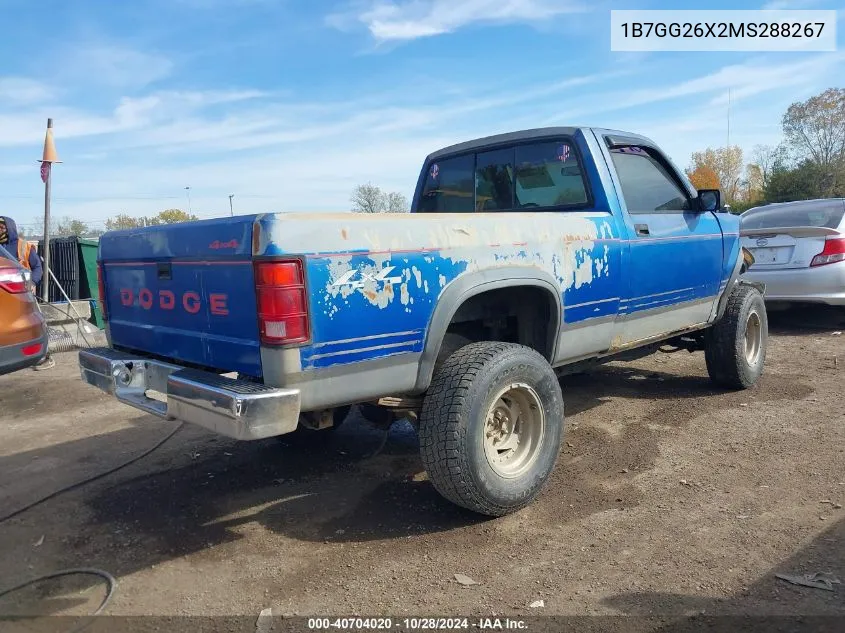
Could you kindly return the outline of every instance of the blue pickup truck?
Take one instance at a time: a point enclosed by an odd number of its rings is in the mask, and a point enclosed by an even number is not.
[[[631,133],[591,128],[561,127],[522,131],[465,142],[431,153],[423,164],[409,214],[266,214],[111,232],[100,238],[99,266],[110,347],[79,352],[82,378],[128,404],[158,416],[192,422],[227,436],[247,440],[332,428],[356,405],[374,422],[409,418],[418,429],[423,463],[436,490],[454,503],[494,517],[529,504],[544,485],[557,460],[564,428],[564,407],[559,378],[605,361],[636,358],[663,348],[703,351],[710,378],[722,387],[740,389],[752,386],[763,372],[768,330],[762,287],[741,278],[754,259],[740,244],[738,218],[722,212],[718,190],[697,191],[651,140]]]

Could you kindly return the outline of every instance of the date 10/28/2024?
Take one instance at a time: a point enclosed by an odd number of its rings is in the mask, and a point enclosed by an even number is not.
[[[307,625],[309,630],[357,631],[370,630],[390,630],[409,631],[442,630],[528,630],[528,625],[524,620],[509,618],[492,617],[470,618],[461,617],[453,618],[433,618],[429,617],[392,619],[393,618],[309,618]]]

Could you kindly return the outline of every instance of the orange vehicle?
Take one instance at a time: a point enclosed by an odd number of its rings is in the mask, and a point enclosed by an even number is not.
[[[28,272],[0,246],[0,375],[35,365],[47,355],[48,342],[46,325],[43,317],[38,309],[34,295],[29,289]]]

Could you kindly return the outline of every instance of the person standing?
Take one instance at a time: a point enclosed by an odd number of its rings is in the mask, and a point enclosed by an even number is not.
[[[33,245],[26,240],[19,237],[18,231],[15,221],[7,216],[0,216],[0,245],[8,252],[10,256],[15,257],[24,268],[30,271],[31,289],[34,293],[37,285],[42,281],[44,274],[41,259]],[[48,352],[44,359],[33,369],[38,370],[50,369],[55,366],[55,361]]]

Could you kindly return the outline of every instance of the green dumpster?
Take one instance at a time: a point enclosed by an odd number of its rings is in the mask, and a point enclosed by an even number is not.
[[[80,299],[91,299],[91,320],[100,330],[105,327],[101,306],[102,299],[99,295],[99,289],[97,273],[98,239],[79,238],[80,284]]]

